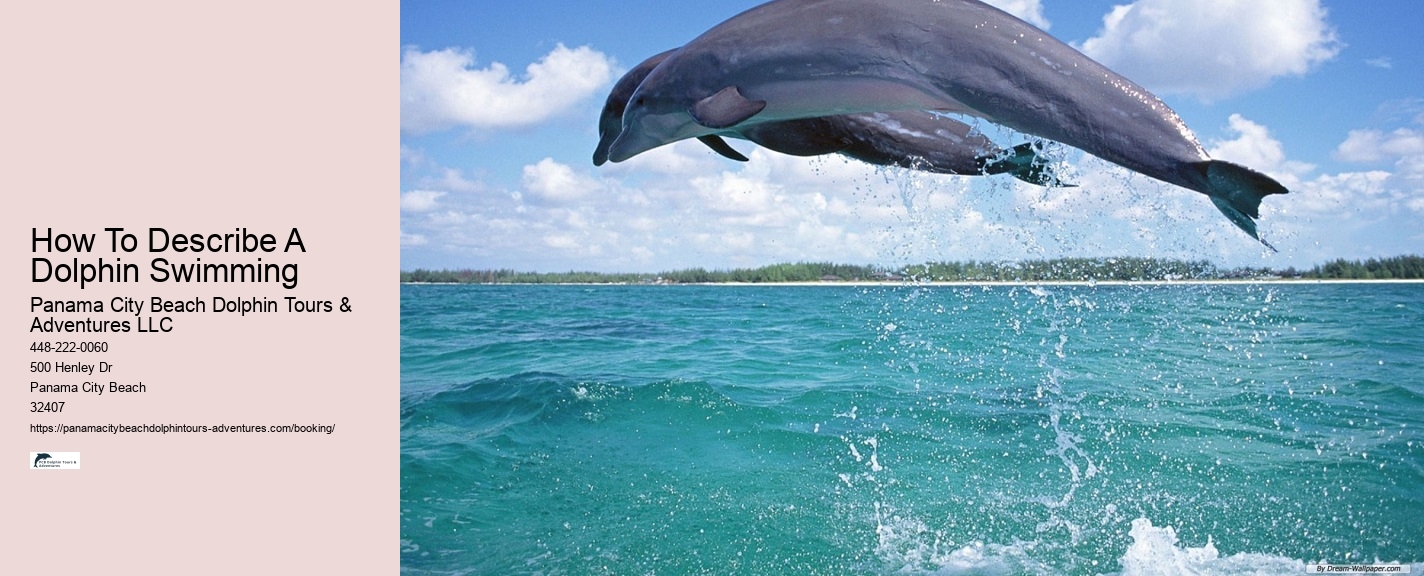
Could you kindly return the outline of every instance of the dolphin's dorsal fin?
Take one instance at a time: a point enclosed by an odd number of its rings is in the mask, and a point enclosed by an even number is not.
[[[690,108],[689,112],[697,123],[708,128],[721,129],[733,126],[750,118],[764,109],[767,103],[760,100],[751,100],[741,95],[736,86],[729,86],[716,93],[699,101]]]
[[[723,157],[741,162],[747,162],[749,159],[730,146],[727,142],[717,135],[705,135],[697,138],[701,142]]]

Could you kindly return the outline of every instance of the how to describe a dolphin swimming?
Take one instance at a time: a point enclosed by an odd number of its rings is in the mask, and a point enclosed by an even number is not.
[[[929,112],[971,115],[1026,134],[1063,143],[1147,176],[1205,194],[1231,222],[1265,245],[1255,227],[1263,197],[1288,192],[1279,182],[1249,168],[1210,158],[1177,114],[1153,94],[1032,25],[978,0],[775,0],[746,11],[708,30],[682,47],[651,58],[648,70],[632,71],[616,86],[604,110],[595,163],[619,162],[668,143],[695,137],[725,156],[744,161],[720,136],[751,140],[773,150],[802,155],[838,152],[874,163],[901,165],[955,174],[1007,172],[1031,182],[1052,185],[1058,180],[1050,173],[1014,167],[1040,164],[1033,147],[1016,147],[994,164],[996,146],[955,135],[960,123]],[[904,126],[918,138],[894,139]]]
[[[1052,171],[1052,166],[1038,157],[1039,145],[1028,143],[1002,150],[991,140],[964,123],[928,111],[901,110],[897,111],[830,116],[754,124],[725,131],[720,134],[751,141],[763,147],[789,155],[810,156],[838,153],[876,165],[894,166],[938,173],[962,175],[989,175],[1006,173],[1030,183],[1047,186],[1073,186],[1060,180]],[[630,97],[649,72],[674,51],[670,50],[649,58],[629,71],[614,86],[600,115],[600,140],[594,154],[594,165],[603,165],[608,159],[608,148],[621,132],[623,115]],[[714,133],[697,138],[721,156],[744,162],[749,160]]]

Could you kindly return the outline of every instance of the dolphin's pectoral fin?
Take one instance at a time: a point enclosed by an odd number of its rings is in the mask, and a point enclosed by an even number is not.
[[[1285,187],[1270,177],[1250,169],[1224,161],[1211,160],[1195,164],[1197,169],[1205,175],[1210,188],[1208,195],[1219,210],[1238,227],[1275,252],[1275,247],[1259,237],[1254,219],[1259,218],[1259,204],[1266,195],[1289,193]]]
[[[1076,185],[1062,181],[1054,171],[1052,166],[1037,154],[1042,151],[1042,144],[1030,142],[1015,146],[994,156],[982,156],[975,159],[984,174],[990,175],[1006,173],[1028,183],[1048,187],[1076,187]]]
[[[720,91],[695,103],[688,111],[697,123],[708,128],[721,129],[733,126],[750,118],[764,109],[767,103],[760,100],[751,100],[741,95],[736,86],[728,86]]]
[[[729,159],[741,162],[747,162],[749,159],[730,146],[727,142],[717,135],[706,135],[697,137],[697,139],[720,155]]]

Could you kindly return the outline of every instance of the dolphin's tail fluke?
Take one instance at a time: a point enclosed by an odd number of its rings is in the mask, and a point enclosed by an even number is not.
[[[1285,187],[1270,177],[1250,169],[1224,161],[1210,160],[1197,165],[1206,178],[1210,190],[1206,192],[1218,209],[1235,225],[1272,250],[1277,250],[1258,235],[1255,219],[1259,218],[1259,206],[1265,195],[1289,193]]]
[[[1051,165],[1039,156],[1043,146],[1038,143],[1023,143],[992,157],[981,157],[976,159],[985,175],[1006,174],[1032,184],[1049,187],[1071,187],[1076,186],[1061,180],[1054,171]]]

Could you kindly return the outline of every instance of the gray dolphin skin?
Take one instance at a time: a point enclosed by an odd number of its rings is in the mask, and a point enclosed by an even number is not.
[[[1255,223],[1263,197],[1288,191],[1270,177],[1244,167],[1210,158],[1176,113],[1150,92],[1029,24],[977,0],[775,0],[746,11],[714,27],[671,54],[651,70],[628,99],[619,134],[607,149],[607,158],[615,163],[676,140],[713,135],[733,128],[744,133],[761,123],[840,115],[909,110],[929,110],[973,115],[1018,131],[1066,144],[1150,177],[1205,194],[1237,226],[1259,241]]]
[[[907,110],[821,117],[752,125],[728,135],[749,140],[769,149],[790,155],[807,156],[837,153],[875,165],[893,166],[937,173],[961,175],[984,175],[1007,174],[1036,185],[1068,187],[1073,185],[1059,181],[1050,164],[1038,156],[1042,145],[1027,143],[1005,150],[966,124],[926,111]]]
[[[875,165],[894,166],[938,173],[959,175],[1008,174],[1030,183],[1045,186],[1072,186],[1059,180],[1049,164],[1037,156],[1041,146],[1027,143],[1005,150],[967,124],[927,111],[906,110],[812,118],[755,124],[697,138],[722,156],[739,161],[749,160],[718,137],[722,135],[748,140],[773,151],[796,156],[813,156],[837,153]],[[670,50],[649,58],[625,74],[612,88],[600,117],[600,140],[594,152],[593,163],[600,166],[607,161],[609,145],[621,134],[623,115],[630,97],[645,76],[674,51]]]

